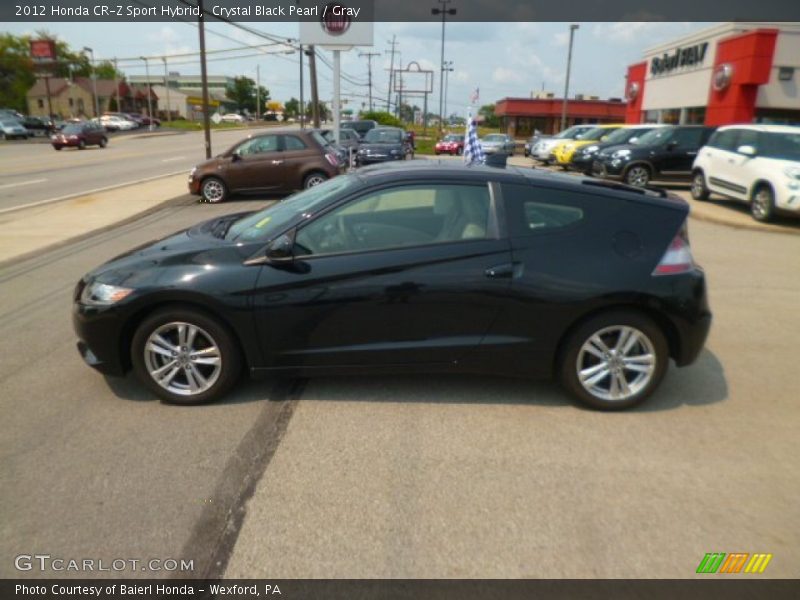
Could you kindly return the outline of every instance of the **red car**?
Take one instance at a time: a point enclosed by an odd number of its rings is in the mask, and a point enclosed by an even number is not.
[[[67,124],[60,132],[51,137],[51,143],[55,150],[60,150],[64,147],[76,147],[81,150],[90,145],[96,145],[104,149],[108,142],[105,128],[100,124],[95,122],[87,121],[86,122],[72,123]]]
[[[452,155],[462,155],[464,147],[464,135],[452,134],[448,134],[441,140],[437,142],[434,149],[436,155],[442,154],[444,153]]]

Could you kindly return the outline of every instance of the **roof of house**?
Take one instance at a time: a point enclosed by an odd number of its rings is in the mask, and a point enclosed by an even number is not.
[[[93,86],[92,79],[88,77],[76,77],[72,79],[49,77],[49,88],[51,96],[56,96],[60,94],[71,85],[77,85],[88,93],[93,93]],[[119,94],[124,97],[131,96],[147,98],[147,85],[129,85],[123,80],[119,80]],[[115,81],[111,79],[98,79],[96,83],[97,95],[101,97],[109,97],[115,94]],[[26,94],[31,97],[41,97],[47,95],[47,84],[44,78],[39,78]],[[158,99],[157,93],[152,92],[153,98]]]

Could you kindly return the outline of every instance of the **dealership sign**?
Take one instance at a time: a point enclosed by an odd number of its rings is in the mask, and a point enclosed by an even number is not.
[[[678,48],[671,53],[665,53],[660,57],[655,57],[651,59],[650,68],[651,75],[655,76],[670,72],[678,68],[686,66],[693,66],[702,64],[708,47],[708,42],[704,42],[699,44],[682,48]]]

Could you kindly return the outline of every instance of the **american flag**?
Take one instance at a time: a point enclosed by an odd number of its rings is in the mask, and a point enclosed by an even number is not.
[[[474,105],[475,104],[479,101],[479,87],[476,87],[475,89],[470,96],[470,103]]]
[[[482,164],[485,162],[485,157],[481,148],[477,133],[477,129],[475,121],[471,114],[468,116],[466,135],[463,154],[465,165]]]

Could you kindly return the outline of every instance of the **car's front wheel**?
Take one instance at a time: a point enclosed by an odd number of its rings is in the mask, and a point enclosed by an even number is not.
[[[622,311],[611,311],[591,318],[580,325],[569,335],[563,347],[559,369],[561,384],[574,396],[588,406],[603,410],[619,410],[631,407],[645,400],[660,384],[668,365],[668,346],[664,335],[658,326],[649,318],[639,313]]]
[[[86,147],[86,142],[82,139],[78,141],[78,146],[77,146],[79,150],[84,150]]]
[[[107,138],[104,137],[100,139],[99,144],[100,148],[104,148],[106,147],[108,142]]]
[[[649,168],[644,165],[637,164],[630,167],[625,174],[625,182],[630,185],[637,187],[644,187],[649,183],[651,174]]]
[[[766,184],[762,184],[754,190],[751,201],[751,213],[754,219],[761,222],[770,222],[774,217],[775,210],[774,201],[774,194],[771,187]]]
[[[705,182],[705,177],[702,171],[696,171],[693,176],[691,188],[691,195],[694,200],[703,201],[709,199],[709,192]]]
[[[201,196],[204,201],[210,203],[218,203],[224,201],[227,197],[227,189],[223,181],[216,177],[209,177],[202,181],[201,190]]]
[[[144,320],[135,332],[131,347],[132,365],[137,376],[151,391],[165,402],[188,405],[199,404],[215,401],[232,388],[239,378],[242,364],[239,351],[231,333],[216,320],[194,309],[175,307],[158,311]]]
[[[313,172],[304,177],[303,185],[304,189],[314,187],[326,181],[328,178],[324,173],[318,172]]]

